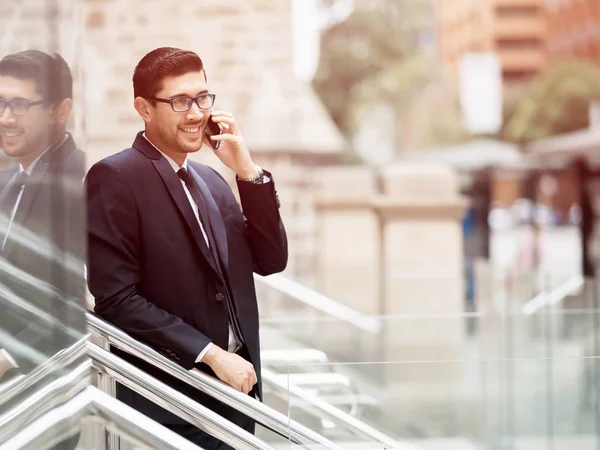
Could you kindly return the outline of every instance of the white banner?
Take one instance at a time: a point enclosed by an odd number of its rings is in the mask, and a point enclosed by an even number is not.
[[[491,52],[466,53],[459,62],[459,90],[460,102],[465,126],[470,133],[477,134],[493,134],[498,132],[502,125],[502,72],[500,62],[497,55]]]

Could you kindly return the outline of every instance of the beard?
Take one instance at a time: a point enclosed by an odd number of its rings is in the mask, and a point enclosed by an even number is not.
[[[199,151],[202,147],[204,134],[205,122],[200,123],[195,123],[180,125],[174,130],[172,129],[160,129],[160,137],[165,145],[178,153],[191,153]]]
[[[0,134],[0,145],[7,156],[19,158],[40,154],[50,146],[57,138],[59,130],[57,126],[49,126],[42,129],[35,129],[29,130],[21,127],[2,127]]]

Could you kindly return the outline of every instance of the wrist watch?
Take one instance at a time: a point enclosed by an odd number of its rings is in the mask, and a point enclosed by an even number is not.
[[[242,179],[242,181],[243,181],[256,184],[263,182],[264,172],[260,166],[256,165],[255,166],[257,170],[257,174],[253,177],[248,179]]]

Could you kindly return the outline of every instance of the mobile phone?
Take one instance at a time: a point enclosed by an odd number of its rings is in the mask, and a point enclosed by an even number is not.
[[[221,141],[214,141],[210,139],[210,136],[213,136],[222,134],[222,131],[218,123],[214,122],[211,116],[208,120],[205,128],[204,133],[209,143],[214,150],[216,150],[220,147]]]

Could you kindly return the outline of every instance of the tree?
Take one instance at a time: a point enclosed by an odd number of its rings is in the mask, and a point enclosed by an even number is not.
[[[522,96],[508,112],[508,117],[501,135],[507,140],[517,143],[524,143],[549,137],[587,127],[589,119],[589,103],[593,100],[600,100],[600,65],[580,60],[565,60],[552,66],[535,78],[527,88]]]
[[[396,151],[413,144],[407,131],[414,131],[410,119],[416,104],[422,103],[423,97],[427,97],[427,104],[436,104],[434,113],[428,117],[427,129],[423,129],[420,137],[428,137],[428,144],[441,144],[463,138],[466,134],[459,119],[458,105],[454,97],[447,101],[432,100],[426,91],[432,91],[432,85],[437,84],[436,97],[451,97],[450,91],[439,88],[442,77],[433,51],[424,50],[423,38],[433,40],[433,3],[429,0],[365,0],[356,2],[359,7],[343,21],[332,26],[323,32],[321,42],[321,57],[319,67],[313,81],[313,85],[336,124],[347,138],[351,138],[370,108],[374,110],[383,107],[394,114],[395,127],[390,131]],[[336,0],[322,0],[325,8],[334,8]],[[416,139],[418,146],[426,139]]]
[[[354,88],[367,79],[377,74],[406,54],[406,49],[401,41],[393,38],[396,33],[389,25],[388,21],[382,19],[380,12],[375,10],[356,10],[346,20],[333,26],[323,33],[321,41],[321,55],[319,67],[313,81],[313,86],[329,111],[333,119],[343,133],[347,135],[351,130],[351,112],[348,106],[353,102],[352,95]]]

